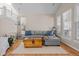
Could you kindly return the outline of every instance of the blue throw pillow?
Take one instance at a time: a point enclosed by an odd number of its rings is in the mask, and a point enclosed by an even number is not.
[[[31,31],[26,31],[25,34],[25,36],[32,35]]]
[[[50,36],[52,35],[52,31],[47,31],[45,35]]]

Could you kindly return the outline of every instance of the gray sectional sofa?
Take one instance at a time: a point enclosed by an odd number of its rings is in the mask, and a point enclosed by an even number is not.
[[[48,36],[48,38],[45,38],[44,41],[44,45],[49,46],[49,45],[52,46],[50,45],[56,46],[60,45],[61,42],[59,37],[53,36]]]
[[[56,46],[60,45],[60,41],[61,42],[59,37],[56,36],[53,32],[54,31],[26,31],[25,34],[24,38],[25,37],[40,37],[44,38],[43,42],[44,40],[44,45],[52,45]],[[45,38],[46,37],[48,38]]]

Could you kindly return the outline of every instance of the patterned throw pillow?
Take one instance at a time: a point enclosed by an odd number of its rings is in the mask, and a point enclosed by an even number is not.
[[[40,35],[42,33],[39,31],[35,31],[34,34],[36,35]]]

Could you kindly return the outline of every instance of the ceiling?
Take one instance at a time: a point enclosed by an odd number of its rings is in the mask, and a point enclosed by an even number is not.
[[[51,15],[55,14],[56,11],[60,4],[56,3],[14,3],[12,4],[15,9],[17,10],[20,15],[24,16],[31,15],[36,15],[45,14],[48,15],[46,14]]]

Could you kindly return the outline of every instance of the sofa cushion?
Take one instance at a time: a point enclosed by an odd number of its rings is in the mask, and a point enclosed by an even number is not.
[[[53,36],[47,36],[49,37],[47,38],[52,40],[53,38]]]

